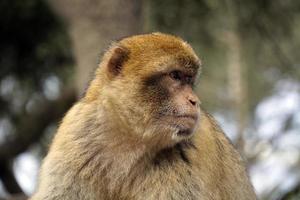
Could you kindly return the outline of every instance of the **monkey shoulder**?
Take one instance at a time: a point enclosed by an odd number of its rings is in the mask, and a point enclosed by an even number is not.
[[[200,176],[203,177],[207,176],[205,185],[209,185],[212,184],[216,186],[215,189],[222,192],[223,197],[226,199],[244,199],[255,200],[256,198],[254,191],[247,174],[244,161],[239,153],[213,117],[205,111],[203,111],[199,128],[195,136],[195,144],[198,148],[197,159],[195,159],[196,165],[201,167],[200,173],[205,173]]]

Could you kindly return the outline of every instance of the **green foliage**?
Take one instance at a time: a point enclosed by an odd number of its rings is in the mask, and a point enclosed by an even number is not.
[[[16,137],[24,137],[32,133],[21,132],[22,126],[27,124],[24,120],[34,117],[35,113],[40,112],[49,101],[57,99],[60,95],[61,88],[68,78],[71,73],[73,61],[70,42],[65,24],[53,13],[46,1],[40,0],[14,0],[10,1],[0,1],[0,11],[1,15],[0,20],[0,114],[0,123],[4,124],[0,128],[4,134],[2,138],[9,140]],[[49,126],[54,122],[50,121]],[[44,124],[47,128],[48,124]]]
[[[69,65],[72,61],[70,45],[70,42],[67,36],[64,24],[60,21],[58,19],[50,9],[46,2],[41,0],[28,0],[24,1],[20,0],[15,0],[11,1],[0,1],[0,14],[1,12],[0,25],[1,29],[0,34],[0,79],[6,76],[11,75],[21,80],[31,80],[34,87],[40,85],[44,77],[52,73],[56,74],[60,73],[62,66]]]

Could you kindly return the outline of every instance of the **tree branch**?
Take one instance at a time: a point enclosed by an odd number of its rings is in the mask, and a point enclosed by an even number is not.
[[[16,123],[17,130],[13,139],[7,141],[0,145],[0,178],[2,182],[8,193],[13,194],[18,194],[18,199],[25,199],[25,196],[21,188],[15,178],[10,162],[19,154],[27,150],[29,146],[38,141],[41,137],[46,127],[52,122],[56,120],[61,118],[68,108],[75,102],[76,98],[75,92],[72,88],[63,92],[61,97],[56,100],[52,101],[46,101],[42,106],[31,113],[27,115],[21,117],[21,121],[17,124]]]
[[[21,193],[22,194],[23,192],[16,180],[12,170],[12,168],[9,162],[1,160],[0,165],[0,177],[4,185],[4,186],[8,193],[13,194],[17,194]]]
[[[10,160],[19,154],[25,151],[32,144],[38,141],[42,135],[46,127],[52,122],[56,120],[61,118],[68,108],[75,102],[76,98],[75,92],[72,88],[68,90],[63,92],[61,97],[56,100],[52,101],[48,101],[43,104],[39,109],[35,109],[35,111],[25,116],[23,116],[21,121],[16,125],[17,129],[15,136],[13,139],[7,141],[0,145],[0,160]]]
[[[288,200],[293,198],[291,197],[296,197],[294,196],[299,195],[300,197],[300,181],[293,189],[283,195],[280,199],[281,200]]]

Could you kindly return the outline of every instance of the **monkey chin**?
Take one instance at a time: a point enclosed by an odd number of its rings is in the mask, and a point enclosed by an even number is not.
[[[184,140],[186,140],[192,137],[196,132],[196,130],[198,126],[198,121],[192,125],[186,126],[181,123],[179,124],[169,124],[169,128],[166,128],[166,132],[164,134],[170,135],[170,137],[168,137],[169,141],[165,141],[167,145],[168,146],[172,146],[177,144]],[[166,139],[168,138],[163,138]]]
[[[157,150],[173,146],[182,141],[190,138],[198,131],[196,131],[199,125],[200,115],[197,114],[192,117],[189,115],[174,116],[166,115],[156,120],[149,123],[143,134],[142,140]]]
[[[172,134],[172,140],[176,143],[189,138],[192,137],[195,132],[196,128],[196,126],[192,127],[185,127],[179,126],[175,126],[174,130]]]

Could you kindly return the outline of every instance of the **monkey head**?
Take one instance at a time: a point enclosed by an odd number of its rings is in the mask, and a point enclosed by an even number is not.
[[[152,33],[154,34],[139,35],[123,39],[117,43],[113,44],[105,54],[96,73],[96,77],[90,87],[96,84],[99,89],[95,94],[95,90],[88,90],[86,97],[89,100],[94,100],[101,101],[112,121],[120,126],[125,134],[134,135],[138,134],[141,141],[156,143],[160,143],[168,146],[176,143],[184,139],[191,137],[197,127],[200,115],[199,100],[193,91],[193,87],[200,65],[200,61],[190,46],[180,38],[160,33]]]

